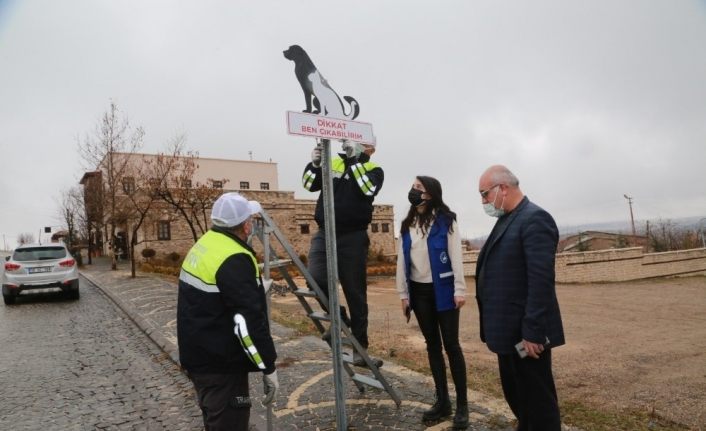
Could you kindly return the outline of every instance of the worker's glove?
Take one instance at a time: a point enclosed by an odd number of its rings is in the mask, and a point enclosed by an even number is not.
[[[321,166],[322,154],[322,149],[321,145],[317,145],[312,151],[311,155],[312,165],[316,168],[320,167]]]
[[[363,151],[363,146],[361,143],[345,141],[342,144],[342,149],[345,153],[348,159],[354,158],[358,158]]]
[[[277,372],[276,370],[269,374],[263,374],[264,391],[265,397],[263,401],[263,405],[270,405],[274,401],[276,393],[279,387]]]
[[[263,279],[262,282],[265,294],[267,294],[272,285],[273,281],[272,279]]]

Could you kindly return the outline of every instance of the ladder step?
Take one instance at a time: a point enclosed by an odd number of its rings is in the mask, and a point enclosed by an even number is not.
[[[269,264],[269,268],[271,269],[275,268],[288,266],[292,263],[292,259],[277,259],[279,260],[270,261]],[[264,268],[264,263],[259,263],[258,265],[261,269]]]
[[[330,317],[327,313],[319,312],[315,312],[308,315],[312,319],[323,321],[330,321]]]
[[[361,366],[367,368],[369,368],[367,364],[356,365],[353,360],[353,353],[343,352],[341,354],[343,362],[356,366]],[[376,358],[368,357],[371,361],[377,368],[381,368],[384,364],[382,360]],[[342,340],[342,345],[343,343],[343,338]]]
[[[365,375],[357,374],[357,373],[352,376],[352,379],[360,383],[368,385],[379,389],[384,390],[384,387],[382,383],[375,379],[371,377]]]
[[[316,293],[312,290],[306,289],[300,289],[302,288],[295,290],[294,293],[296,296],[305,297],[313,297],[313,298],[317,297]]]

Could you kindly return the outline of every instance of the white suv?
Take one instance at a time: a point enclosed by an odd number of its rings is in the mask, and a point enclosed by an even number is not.
[[[52,243],[40,245],[24,245],[15,249],[12,255],[5,258],[4,269],[2,276],[2,293],[5,304],[13,304],[17,296],[22,292],[37,289],[50,289],[59,290],[65,293],[70,299],[79,299],[79,276],[76,262],[63,243]]]

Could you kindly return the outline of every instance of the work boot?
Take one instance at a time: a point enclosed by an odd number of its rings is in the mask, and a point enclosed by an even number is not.
[[[363,367],[367,367],[367,364],[362,355],[360,355],[357,351],[353,353],[353,365]],[[369,358],[374,365],[378,368],[382,366],[383,365],[383,361],[381,359],[372,357],[373,356],[369,356]]]
[[[437,399],[430,409],[423,412],[423,421],[436,421],[446,416],[451,415],[452,409],[451,404],[448,397],[448,394],[440,394],[442,395],[437,395]]]
[[[453,418],[453,430],[464,430],[468,428],[469,422],[469,417],[468,406],[467,402],[457,403],[457,408],[455,414]]]

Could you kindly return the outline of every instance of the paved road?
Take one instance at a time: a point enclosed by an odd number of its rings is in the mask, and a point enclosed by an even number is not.
[[[189,430],[202,428],[200,412],[195,404],[190,382],[158,347],[150,340],[90,282],[81,278],[81,300],[71,301],[49,294],[19,299],[14,306],[0,306],[0,430]]]

